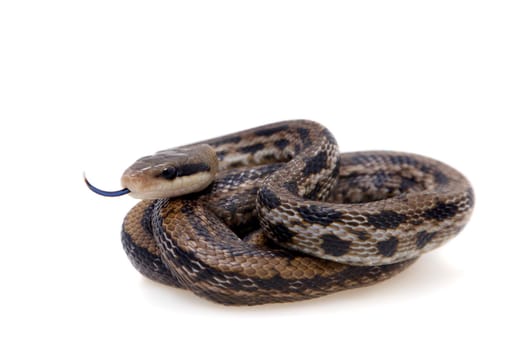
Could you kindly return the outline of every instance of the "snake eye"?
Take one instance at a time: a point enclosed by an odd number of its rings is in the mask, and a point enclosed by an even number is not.
[[[178,176],[178,169],[174,167],[170,166],[163,169],[160,175],[162,177],[168,180],[172,180]]]

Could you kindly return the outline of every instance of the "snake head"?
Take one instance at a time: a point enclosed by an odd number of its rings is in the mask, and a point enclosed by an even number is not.
[[[131,197],[142,199],[155,199],[175,197],[203,190],[213,182],[218,169],[218,160],[215,152],[208,144],[200,144],[191,146],[164,150],[149,156],[142,157],[125,170],[121,178],[122,190],[112,192],[99,189],[91,184],[85,179],[86,184],[93,192],[105,196],[120,196],[129,193]]]
[[[186,147],[170,149],[158,152],[152,155],[140,158],[125,171],[120,179],[123,187],[129,189],[131,196],[140,199],[153,199],[174,197],[200,191],[210,185],[214,179],[218,168],[218,161],[214,150],[209,145],[203,144]]]

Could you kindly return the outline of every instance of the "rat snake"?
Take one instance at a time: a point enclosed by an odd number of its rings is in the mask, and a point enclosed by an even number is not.
[[[166,150],[140,159],[126,170],[122,178],[123,190],[115,192],[101,191],[85,181],[91,189],[102,195],[119,195],[127,193],[142,200],[125,217],[121,236],[124,249],[136,269],[150,279],[179,288],[189,289],[199,296],[227,305],[250,305],[308,299],[350,288],[365,286],[387,279],[409,266],[423,253],[436,248],[459,233],[470,217],[474,203],[473,190],[467,179],[455,169],[438,161],[414,154],[384,151],[372,151],[339,154],[336,140],[326,128],[312,121],[296,120],[271,124],[182,147]]]

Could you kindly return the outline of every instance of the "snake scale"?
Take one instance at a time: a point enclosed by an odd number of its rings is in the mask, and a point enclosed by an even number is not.
[[[474,193],[468,180],[456,170],[441,162],[415,154],[385,151],[371,151],[339,154],[337,143],[331,132],[318,123],[305,120],[293,120],[267,125],[186,146],[165,150],[140,159],[124,172],[121,181],[125,189],[115,192],[101,191],[85,181],[91,189],[102,195],[121,195],[127,193],[142,200],[125,217],[121,236],[124,249],[135,268],[148,278],[175,287],[187,289],[204,298],[227,305],[249,305],[304,300],[351,288],[366,286],[389,278],[408,267],[422,254],[438,247],[459,233],[468,221],[474,207]]]

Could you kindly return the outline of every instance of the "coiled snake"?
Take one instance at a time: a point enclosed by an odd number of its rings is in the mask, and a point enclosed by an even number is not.
[[[125,216],[122,232],[122,244],[133,265],[148,278],[176,287],[189,289],[198,295],[222,304],[248,305],[309,299],[345,289],[369,285],[389,278],[413,263],[421,254],[438,247],[459,233],[470,217],[474,203],[473,190],[466,178],[456,170],[440,162],[418,155],[395,152],[363,152],[339,154],[336,140],[326,128],[312,121],[296,120],[267,125],[182,147],[166,150],[140,159],[124,172],[121,181],[125,189],[115,192],[101,191],[85,181],[94,192],[109,196],[127,194],[143,199]]]

